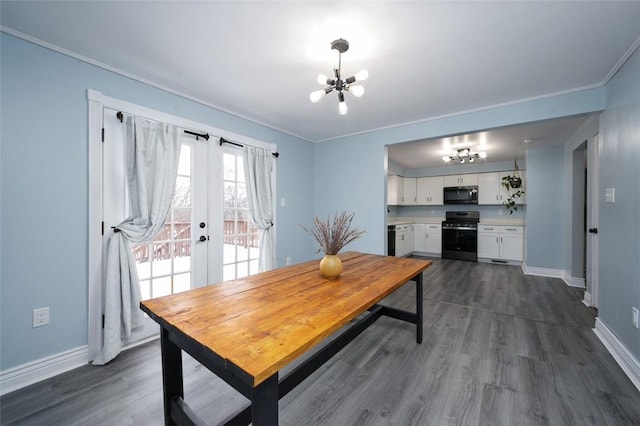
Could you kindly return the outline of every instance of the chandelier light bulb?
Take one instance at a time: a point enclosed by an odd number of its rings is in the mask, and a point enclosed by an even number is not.
[[[474,162],[474,158],[472,157],[470,157],[469,160],[470,163]]]
[[[356,81],[364,81],[368,79],[369,75],[368,71],[365,68],[354,75]]]
[[[444,162],[449,162],[451,161],[451,157],[447,156],[443,156],[442,158]]]
[[[352,85],[354,86],[349,86],[348,90],[355,96],[357,97],[361,97],[364,94],[365,90],[363,86],[359,85]]]
[[[460,158],[460,163],[464,163],[465,162],[464,158]]]
[[[328,81],[328,77],[327,76],[323,74],[319,74],[317,78],[317,82],[321,85],[325,85],[328,84],[327,79]]]
[[[310,93],[309,97],[312,103],[317,103],[325,94],[325,90],[318,90]]]
[[[348,111],[348,108],[345,102],[340,100],[338,110],[340,115],[346,115]]]
[[[478,154],[480,158],[485,159],[487,157],[487,153],[485,152],[479,152]]]

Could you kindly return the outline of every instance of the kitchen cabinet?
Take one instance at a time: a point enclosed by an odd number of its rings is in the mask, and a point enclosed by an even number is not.
[[[413,252],[415,243],[414,229],[414,225],[396,225],[396,256],[401,257],[405,256]]]
[[[403,179],[401,176],[393,175],[387,175],[387,205],[400,205],[403,194]]]
[[[494,260],[519,261],[523,260],[523,226],[506,226],[484,225],[478,225],[478,258],[485,258]]]
[[[437,176],[433,177],[425,177],[417,178],[416,192],[417,204],[420,205],[443,205],[443,176]]]
[[[417,205],[417,178],[412,178],[404,177],[403,180],[403,194],[401,202],[401,205]]]
[[[465,174],[461,175],[452,175],[444,176],[444,187],[467,186],[471,186],[478,185],[478,174]]]
[[[442,241],[441,224],[414,224],[415,238],[415,251],[425,253],[442,254]]]
[[[502,178],[511,174],[513,172],[494,172],[490,173],[482,173],[478,174],[478,205],[496,205],[501,204],[509,198],[509,192],[502,185]],[[516,203],[517,205],[525,204],[525,196],[517,198]],[[521,173],[521,177],[523,180],[523,188],[524,186],[524,178]]]

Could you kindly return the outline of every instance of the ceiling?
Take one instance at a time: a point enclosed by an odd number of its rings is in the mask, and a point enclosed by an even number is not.
[[[130,2],[112,1],[0,1],[0,21],[4,31],[62,50],[96,64],[312,142],[322,141],[515,101],[603,86],[640,42],[640,1],[501,2],[399,1],[362,2],[358,1],[249,2],[195,1]],[[338,98],[334,92],[314,104],[309,101],[309,93],[320,88],[315,79],[319,73],[330,75],[337,61],[337,52],[330,49],[330,41],[343,37],[352,45],[342,58],[343,74],[350,75],[365,67],[371,76],[363,84],[367,92],[360,98],[345,94],[350,113],[343,117],[337,113]]]

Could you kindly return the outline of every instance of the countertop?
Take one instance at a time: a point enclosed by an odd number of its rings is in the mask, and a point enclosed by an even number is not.
[[[388,217],[388,225],[398,225],[422,223],[427,224],[440,224],[446,219],[443,217],[424,217],[420,218],[402,217]],[[480,220],[480,225],[509,226],[526,226],[525,220],[521,219],[507,218],[488,218]]]
[[[444,221],[444,217],[435,217],[429,218],[425,217],[419,218],[401,217],[403,218],[397,217],[388,217],[388,225],[395,225],[414,224],[418,223],[431,224],[440,224]]]

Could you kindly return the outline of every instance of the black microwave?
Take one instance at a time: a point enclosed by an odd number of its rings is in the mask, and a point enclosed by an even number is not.
[[[478,204],[478,186],[465,186],[463,187],[445,187],[443,191],[444,191],[444,204]]]

